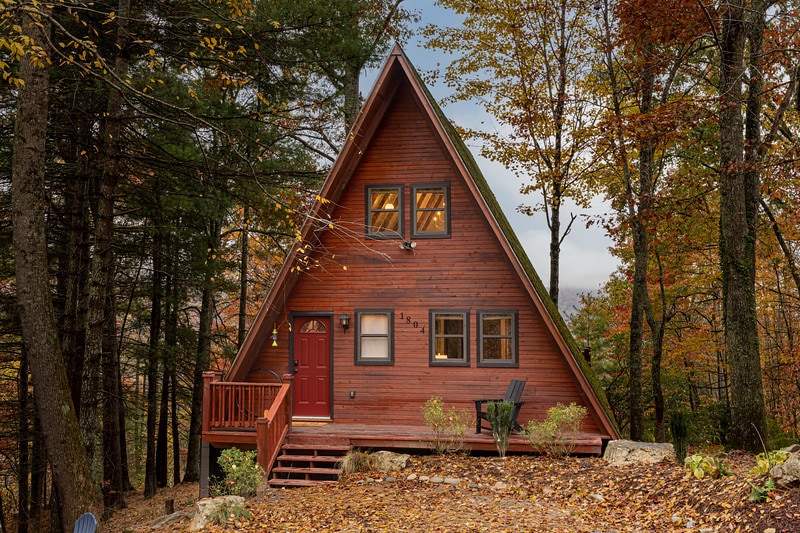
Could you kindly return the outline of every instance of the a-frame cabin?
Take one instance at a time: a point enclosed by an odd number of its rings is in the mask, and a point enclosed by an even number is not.
[[[598,454],[606,441],[618,438],[605,398],[467,148],[442,113],[401,49],[394,47],[322,188],[300,238],[291,250],[227,375],[207,372],[204,392],[202,473],[205,478],[216,450],[233,445],[257,448],[260,463],[271,468],[287,436],[297,440],[306,431],[318,445],[421,447],[422,405],[433,396],[442,397],[446,404],[474,410],[474,399],[502,397],[511,379],[526,380],[518,421],[545,418],[548,407],[575,402],[589,408],[577,451]],[[468,433],[467,448],[494,450],[491,437]]]

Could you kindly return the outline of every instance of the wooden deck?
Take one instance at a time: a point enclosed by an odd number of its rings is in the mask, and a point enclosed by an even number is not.
[[[433,435],[427,426],[343,424],[327,421],[293,420],[288,439],[292,444],[347,445],[358,448],[372,449],[427,450]],[[204,434],[203,439],[217,446],[222,446],[234,444],[256,446],[256,432],[232,431],[212,431]],[[476,453],[497,453],[491,434],[485,431],[477,435],[471,427],[465,435],[463,450]],[[578,436],[574,454],[600,455],[602,450],[602,439],[595,434],[583,434]],[[535,453],[528,442],[517,433],[513,433],[510,439],[508,453]]]

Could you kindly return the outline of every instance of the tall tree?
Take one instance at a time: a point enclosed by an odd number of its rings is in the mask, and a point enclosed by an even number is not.
[[[586,154],[597,109],[588,105],[586,81],[594,61],[587,31],[592,13],[590,3],[570,0],[523,2],[519,0],[442,0],[440,4],[465,17],[461,28],[427,27],[425,32],[430,38],[425,47],[461,53],[446,69],[443,81],[456,90],[451,100],[476,100],[501,124],[503,133],[467,130],[467,135],[483,140],[482,154],[513,169],[524,182],[520,189],[524,193],[541,193],[541,204],[520,207],[528,215],[539,209],[544,211],[550,234],[549,294],[554,303],[558,301],[561,246],[576,217],[572,215],[566,226],[562,225],[562,210],[568,198],[584,206],[596,190],[590,172],[592,165]]]
[[[45,228],[45,211],[48,203],[45,194],[45,148],[48,112],[49,56],[45,48],[51,24],[49,7],[41,6],[39,14],[24,15],[22,34],[37,46],[21,59],[19,77],[25,84],[19,88],[12,168],[12,209],[17,293],[24,341],[29,359],[38,412],[62,510],[60,523],[64,531],[69,530],[77,517],[84,511],[102,512],[102,500],[87,459],[61,353],[48,276],[47,244]]]
[[[734,0],[720,4],[721,31],[718,43],[720,54],[719,121],[720,160],[720,261],[722,272],[725,340],[730,366],[731,396],[731,446],[757,452],[768,438],[760,358],[755,287],[756,261],[755,255],[759,194],[759,152],[762,89],[761,72],[762,39],[768,3],[757,0],[750,5],[743,0]],[[744,95],[743,84],[748,79],[748,96]],[[746,111],[746,132],[743,122],[743,106]],[[749,43],[749,59],[745,49]]]

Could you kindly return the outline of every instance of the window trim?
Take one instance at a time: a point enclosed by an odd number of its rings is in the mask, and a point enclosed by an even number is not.
[[[514,309],[485,309],[477,311],[477,336],[476,340],[477,344],[478,356],[477,367],[483,367],[519,368],[518,330],[519,332],[518,310]],[[512,331],[511,335],[512,353],[512,359],[508,360],[495,360],[493,359],[485,360],[483,356],[484,346],[483,317],[486,315],[510,315],[512,320]],[[489,338],[509,338],[506,336],[492,336]]]
[[[395,184],[376,184],[365,186],[365,237],[369,239],[384,240],[401,238],[404,234],[404,186]],[[394,210],[373,210],[372,206],[371,197],[373,190],[380,189],[392,189],[397,191],[398,202]],[[396,211],[398,215],[398,231],[372,232],[372,216],[373,212],[388,212],[391,211]]]
[[[354,348],[354,365],[377,366],[394,366],[394,310],[387,308],[364,308],[364,309],[354,309],[355,320],[354,335],[355,335]],[[364,315],[386,315],[388,320],[388,331],[386,335],[363,335],[369,337],[386,337],[388,341],[388,358],[381,359],[367,358],[363,358],[361,352],[361,342],[362,338],[361,329],[361,317]]]
[[[445,366],[470,367],[470,313],[469,309],[431,309],[429,312],[429,366]],[[464,330],[462,336],[464,358],[460,360],[442,359],[436,359],[435,355],[437,334],[436,333],[436,316],[441,314],[459,314],[463,315],[463,320]]]
[[[410,200],[411,206],[410,212],[411,238],[451,238],[451,230],[450,223],[451,219],[450,200],[450,184],[447,182],[437,182],[435,183],[420,183],[411,185],[411,196]],[[416,201],[416,190],[425,188],[442,188],[445,202],[444,208],[445,226],[444,231],[440,232],[420,232],[417,228],[417,213],[418,209]]]

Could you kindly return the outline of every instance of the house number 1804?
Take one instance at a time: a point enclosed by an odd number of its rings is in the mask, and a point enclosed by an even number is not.
[[[405,324],[409,325],[415,329],[418,329],[421,333],[425,334],[425,325],[420,326],[419,321],[413,320],[409,315],[405,315],[402,311],[399,315],[400,320],[405,322]]]

